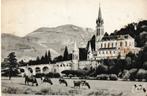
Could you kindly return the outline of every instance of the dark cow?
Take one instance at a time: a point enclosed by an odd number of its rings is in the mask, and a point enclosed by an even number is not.
[[[66,85],[67,86],[68,86],[67,81],[62,78],[61,79],[60,77],[59,82],[61,85],[62,83]]]
[[[50,78],[46,77],[43,79],[43,82],[46,82],[51,84],[52,86],[53,84]]]
[[[79,87],[80,88],[81,81],[73,81],[74,85],[74,87]]]
[[[80,89],[80,85],[85,86],[87,86],[90,90],[90,86],[88,82],[84,81],[73,81],[74,83],[74,87],[79,87]]]
[[[84,81],[83,82],[82,86],[87,86],[90,90],[90,86],[88,82]]]
[[[36,77],[32,75],[33,76],[29,76],[31,77],[25,75],[25,85],[27,82],[28,86],[30,81],[31,82],[33,87],[34,83],[35,83],[37,87],[38,85],[38,83]]]

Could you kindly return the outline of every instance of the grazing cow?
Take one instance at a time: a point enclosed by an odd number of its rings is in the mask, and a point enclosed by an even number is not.
[[[33,86],[35,82],[36,86],[38,86],[38,83],[36,77],[35,78],[32,74],[30,77],[25,75],[25,85],[27,83],[29,86],[29,82],[32,82],[32,86]]]
[[[84,81],[73,81],[74,83],[74,87],[76,87],[76,86],[80,88],[80,85],[85,86],[87,86],[90,90],[90,86],[88,82]]]
[[[59,82],[61,85],[62,83],[66,85],[67,86],[68,86],[67,81],[62,78],[61,79],[60,77]]]
[[[53,84],[50,78],[46,77],[43,79],[43,82],[46,82],[51,84],[52,86]]]
[[[135,93],[135,94],[142,94],[143,96],[147,96],[147,90],[146,87],[140,84],[140,85],[136,85],[135,83],[134,86],[132,87],[132,93]],[[143,95],[144,94],[144,95]]]
[[[81,81],[73,81],[74,85],[74,87],[79,87],[80,88]]]

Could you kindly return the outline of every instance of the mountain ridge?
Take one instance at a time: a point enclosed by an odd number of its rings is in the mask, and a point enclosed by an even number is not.
[[[67,25],[63,25],[55,27],[41,27],[23,37],[16,36],[11,34],[2,33],[2,60],[7,57],[9,53],[13,51],[16,52],[16,57],[17,55],[18,60],[25,59],[26,59],[27,62],[30,59],[36,59],[37,55],[38,56],[44,55],[47,50],[51,50],[51,52],[52,58],[61,54],[62,56],[65,46],[69,46],[68,47],[70,53],[73,48],[73,44],[75,40],[76,41],[79,47],[86,46],[87,41],[89,40],[94,33],[94,30],[90,29],[90,28],[88,29],[80,27],[70,24],[65,24]]]

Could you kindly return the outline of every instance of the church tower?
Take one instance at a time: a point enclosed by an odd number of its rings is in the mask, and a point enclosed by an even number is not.
[[[87,55],[87,60],[92,60],[93,56],[91,45],[90,41],[89,43]]]
[[[76,41],[74,44],[74,48],[72,54],[72,70],[78,70],[79,68],[79,50],[77,46]]]
[[[103,26],[104,22],[102,17],[101,8],[99,4],[99,6],[98,19],[96,21],[96,42],[101,41],[102,38],[104,34],[104,24]]]

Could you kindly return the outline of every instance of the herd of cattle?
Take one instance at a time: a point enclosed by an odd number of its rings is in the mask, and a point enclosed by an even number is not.
[[[147,90],[145,86],[141,85],[137,85],[135,84],[132,88],[132,93],[136,93],[134,94],[141,93],[139,92],[146,94],[143,96],[147,96]],[[35,83],[37,87],[38,85],[38,83],[36,77],[33,75],[30,76],[24,75],[25,79],[25,86],[26,84],[29,85],[29,83],[32,83],[32,87]],[[75,88],[76,87],[80,88],[80,86],[87,86],[90,90],[90,86],[88,82],[84,80],[81,80],[77,81],[73,81],[74,87]],[[43,77],[41,77],[41,81],[43,82],[50,83],[48,84],[53,85],[53,83],[51,79],[49,77],[45,76]],[[60,78],[59,80],[59,84],[65,84],[65,86],[69,86],[68,85],[67,81],[63,78]]]
[[[35,83],[37,87],[38,85],[38,83],[36,77],[33,75],[30,76],[24,75],[25,79],[25,84],[28,84],[29,86],[29,83],[32,83],[32,87]],[[74,85],[74,89],[75,87],[79,87],[80,89],[80,86],[87,86],[90,90],[90,86],[88,82],[84,80],[79,80],[81,81],[73,81]],[[53,85],[53,82],[52,81],[49,77],[45,76],[43,78],[41,77],[42,82],[46,82],[52,85]],[[69,86],[68,85],[67,81],[63,78],[60,78],[59,81],[60,84],[65,84],[65,86]]]

